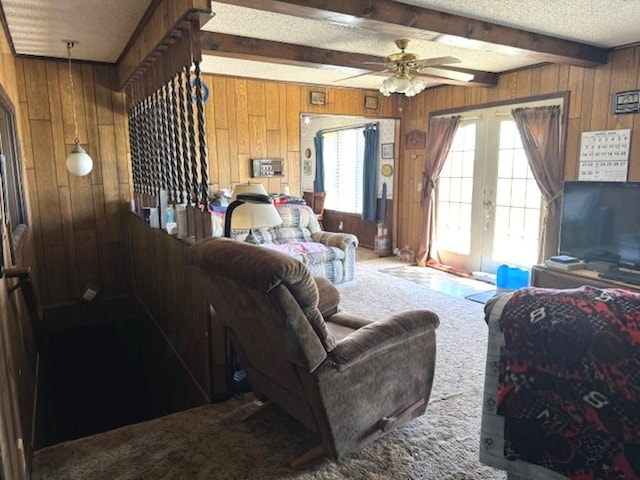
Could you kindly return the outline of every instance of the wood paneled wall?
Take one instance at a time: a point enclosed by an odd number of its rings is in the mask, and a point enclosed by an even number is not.
[[[129,217],[133,266],[136,294],[164,337],[156,348],[167,357],[171,356],[167,349],[173,350],[181,360],[184,372],[175,366],[171,376],[172,382],[181,382],[180,390],[173,393],[173,399],[167,401],[169,412],[207,403],[219,394],[226,392],[224,342],[224,336],[219,332],[212,334],[207,300],[186,261],[186,251],[190,244],[159,229],[153,229],[139,217],[131,213]],[[211,356],[213,341],[223,342],[217,350],[217,360]],[[161,365],[169,362],[156,353],[156,360]],[[158,371],[151,378],[168,376],[168,372]],[[148,321],[143,321],[146,331],[153,331]]]
[[[130,199],[130,166],[124,95],[116,92],[115,68],[74,62],[72,67],[79,140],[94,162],[92,173],[82,178],[67,173],[65,162],[74,142],[72,95],[68,74],[68,63],[63,61],[31,59],[16,59],[19,107],[22,117],[23,151],[31,202],[31,226],[34,239],[40,297],[43,306],[59,305],[77,300],[84,285],[89,281],[101,287],[102,295],[109,296],[130,293],[130,274],[125,215]]]
[[[31,333],[30,322],[19,289],[10,295],[7,289],[16,282],[2,277],[0,281],[0,409],[4,411],[3,419],[0,423],[0,453],[2,457],[0,476],[7,478],[23,478],[22,465],[23,460],[29,471],[31,462],[33,416],[35,403],[37,360],[35,345]],[[5,100],[9,103],[15,114],[19,148],[22,149],[22,134],[15,63],[5,32],[0,30],[0,89]],[[32,266],[34,261],[32,234],[28,234],[25,241],[13,260],[18,266]],[[10,265],[10,240],[8,229],[0,228],[4,265]],[[3,212],[3,190],[0,182],[0,212]],[[24,455],[18,450],[18,441],[22,442]],[[30,207],[27,199],[27,214],[30,218]],[[25,190],[30,191],[29,185],[25,185]],[[4,212],[0,215],[4,220]]]
[[[376,222],[370,221],[363,221],[360,214],[343,213],[331,210],[325,210],[323,216],[323,226],[326,231],[335,232],[340,231],[340,223],[342,223],[342,231],[355,234],[359,241],[359,245],[373,249],[377,232],[377,226]],[[386,199],[386,218],[384,222],[390,235],[394,227],[393,214],[393,199]],[[377,198],[377,211],[380,211],[381,198]]]
[[[287,185],[293,195],[301,195],[300,186],[301,165],[300,144],[300,117],[301,113],[314,114],[330,114],[364,116],[375,118],[396,118],[395,97],[385,97],[374,91],[339,88],[316,87],[297,84],[209,75],[203,75],[204,80],[210,89],[210,97],[205,106],[209,169],[209,178],[213,189],[228,188],[250,180],[263,183],[269,192],[282,192]],[[278,157],[285,159],[284,176],[266,179],[250,179],[250,158]],[[379,109],[375,111],[364,109],[364,94],[379,96]],[[310,105],[310,91],[321,91],[326,93],[326,105]]]
[[[402,139],[413,129],[428,131],[428,119],[431,112],[474,106],[481,107],[485,104],[507,100],[515,101],[534,96],[568,91],[570,95],[569,101],[565,159],[565,179],[576,179],[578,174],[578,161],[581,133],[585,131],[621,129],[631,128],[632,134],[628,180],[640,181],[640,116],[636,114],[614,115],[610,113],[611,94],[640,88],[640,45],[613,51],[607,65],[589,68],[561,65],[547,65],[501,75],[497,86],[492,88],[472,88],[456,86],[438,87],[427,91],[402,104]],[[403,150],[398,170],[399,174],[399,186],[395,199],[399,201],[398,244],[409,245],[417,251],[419,239],[420,211],[420,193],[415,186],[422,180],[424,150]]]

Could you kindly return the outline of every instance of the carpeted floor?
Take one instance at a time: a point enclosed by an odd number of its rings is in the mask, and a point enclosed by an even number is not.
[[[366,315],[374,319],[384,318],[396,312],[414,308],[428,308],[439,314],[441,321],[437,334],[437,351],[436,373],[432,395],[425,415],[338,461],[326,460],[303,472],[292,471],[288,466],[289,462],[315,444],[313,439],[284,414],[276,410],[244,422],[239,420],[242,415],[256,408],[250,397],[202,407],[47,448],[35,453],[33,478],[42,480],[161,479],[364,479],[388,480],[395,479],[496,480],[507,478],[505,473],[480,465],[478,458],[480,422],[487,330],[483,317],[483,305],[447,295],[381,271],[399,265],[393,258],[358,261],[355,280],[339,287],[344,309],[352,313]]]

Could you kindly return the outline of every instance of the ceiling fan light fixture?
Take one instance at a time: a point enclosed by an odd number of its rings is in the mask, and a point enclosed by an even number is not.
[[[391,77],[386,78],[383,82],[379,90],[384,96],[390,96],[390,94],[396,91],[397,78],[395,76],[391,76]]]
[[[384,80],[379,90],[384,96],[389,96],[393,93],[400,93],[410,97],[414,96],[422,91],[427,87],[427,83],[419,77],[407,78],[399,78],[396,76],[391,76]]]
[[[427,87],[427,83],[419,77],[413,77],[410,82],[409,88],[404,92],[406,96],[411,97],[423,91]]]
[[[398,80],[397,78],[396,90],[394,90],[398,93],[404,93],[408,91],[411,85],[410,80],[406,78],[399,78]]]

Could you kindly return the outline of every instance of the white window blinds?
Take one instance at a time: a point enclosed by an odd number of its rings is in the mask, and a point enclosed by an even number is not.
[[[323,151],[324,161],[325,209],[343,212],[362,214],[364,148],[365,144],[362,126],[357,128],[328,132],[324,134],[324,147]]]

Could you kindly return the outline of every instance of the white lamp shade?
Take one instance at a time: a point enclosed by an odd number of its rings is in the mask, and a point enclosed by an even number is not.
[[[66,159],[66,165],[69,172],[74,175],[83,176],[91,172],[93,166],[93,162],[91,158],[78,143],[76,144]]]
[[[273,204],[258,204],[247,203],[237,206],[233,212],[231,223],[231,228],[235,230],[244,230],[269,227],[281,224],[282,222],[281,218]],[[256,184],[247,183],[249,184],[240,184],[235,187],[232,197],[232,201],[236,200],[238,194],[253,193],[268,195],[266,190],[262,184],[254,183]]]

